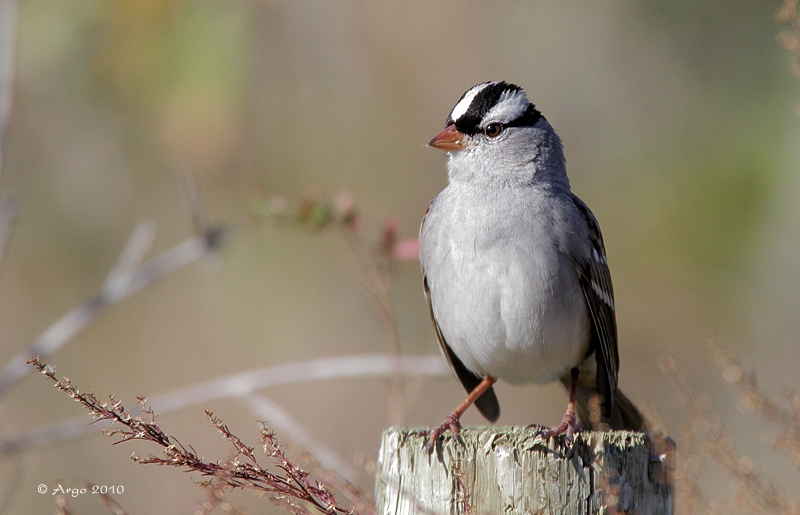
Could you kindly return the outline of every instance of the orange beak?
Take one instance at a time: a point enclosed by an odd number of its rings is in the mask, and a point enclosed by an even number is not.
[[[447,151],[452,151],[464,149],[466,146],[465,135],[457,130],[454,124],[450,124],[442,131],[433,138],[428,144],[428,146]]]

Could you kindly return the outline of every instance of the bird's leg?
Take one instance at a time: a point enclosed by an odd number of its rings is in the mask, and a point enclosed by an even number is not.
[[[461,428],[460,422],[460,418],[467,409],[485,392],[498,380],[490,376],[486,376],[469,394],[465,400],[452,412],[447,416],[443,423],[429,431],[428,436],[427,448],[429,456],[433,452],[437,439],[445,432],[449,429],[455,438],[458,438],[459,432]]]
[[[566,433],[566,437],[568,442],[572,441],[575,432],[579,431],[580,428],[576,420],[576,414],[575,410],[577,390],[577,384],[579,373],[578,368],[576,367],[571,370],[571,379],[568,406],[563,418],[561,424],[552,428],[539,430],[539,434],[545,439],[562,434]]]

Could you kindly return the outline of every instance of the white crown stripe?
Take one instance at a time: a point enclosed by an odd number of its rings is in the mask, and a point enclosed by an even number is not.
[[[457,120],[468,110],[474,98],[477,94],[488,86],[493,83],[483,83],[475,86],[465,94],[463,98],[457,103],[450,115],[450,119]]]
[[[498,100],[484,118],[484,120],[496,121],[502,123],[508,123],[518,118],[524,114],[530,103],[522,90],[507,90],[503,92]]]

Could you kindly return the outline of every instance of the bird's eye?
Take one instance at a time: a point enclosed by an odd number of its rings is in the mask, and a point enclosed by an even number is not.
[[[486,136],[490,138],[494,138],[500,135],[503,130],[502,124],[498,123],[490,123],[485,127],[483,132]]]

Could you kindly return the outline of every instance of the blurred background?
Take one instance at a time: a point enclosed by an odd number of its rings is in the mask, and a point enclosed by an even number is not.
[[[786,51],[777,43],[779,2],[712,1],[468,1],[340,2],[247,0],[26,0],[17,10],[14,91],[0,177],[0,191],[18,190],[22,204],[0,275],[0,365],[24,350],[54,321],[97,292],[139,220],[153,220],[158,230],[149,258],[191,237],[193,228],[179,182],[182,170],[193,171],[210,220],[230,227],[225,246],[212,258],[185,267],[103,313],[48,361],[78,386],[102,396],[113,393],[132,409],[137,395],[153,396],[201,381],[256,368],[317,358],[393,352],[392,339],[365,285],[364,271],[339,230],[279,226],[253,218],[253,206],[279,196],[293,209],[312,187],[331,202],[344,192],[355,200],[363,241],[376,247],[390,215],[400,224],[400,238],[414,237],[429,201],[446,185],[445,154],[425,147],[462,93],[477,82],[502,79],[521,85],[563,138],[573,190],[591,206],[603,229],[616,292],[621,358],[621,387],[638,403],[656,409],[677,441],[685,417],[656,361],[672,355],[694,389],[709,394],[712,408],[744,454],[789,493],[798,488],[797,473],[758,440],[765,423],[742,411],[705,351],[704,341],[713,334],[756,370],[763,389],[777,397],[798,386],[797,364],[800,360],[800,158],[797,80],[788,72]],[[73,478],[126,488],[117,498],[130,513],[193,513],[204,496],[185,473],[131,463],[130,452],[158,452],[154,446],[118,445],[97,434],[0,460],[0,484],[22,478],[7,513],[53,512],[53,496],[37,494],[36,486]],[[263,391],[358,471],[358,485],[373,490],[369,463],[377,458],[381,431],[390,424],[387,378],[352,378],[275,388]],[[245,442],[257,443],[259,417],[238,401],[222,400],[158,417],[161,427],[211,460],[230,458],[230,449],[206,421],[201,409],[212,408]],[[0,400],[0,430],[7,439],[84,413],[39,375],[28,375]],[[397,262],[390,276],[400,348],[407,355],[439,355],[415,260]],[[503,425],[556,424],[563,413],[567,397],[558,385],[514,387],[499,385]],[[455,378],[407,379],[404,424],[436,425],[464,396]],[[725,476],[709,466],[700,483],[712,498],[729,493]],[[283,513],[248,493],[232,496],[235,505],[252,513]],[[103,513],[97,499],[75,499],[75,513]],[[468,412],[464,424],[485,423],[475,411]]]

